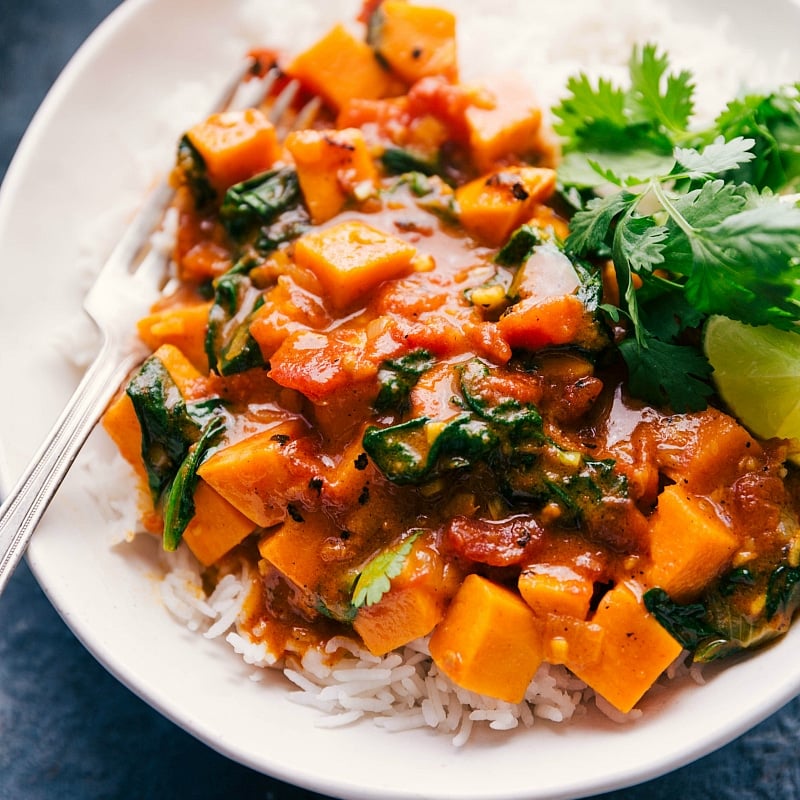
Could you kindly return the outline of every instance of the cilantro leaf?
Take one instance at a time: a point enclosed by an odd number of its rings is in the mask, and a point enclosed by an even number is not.
[[[691,75],[688,71],[667,75],[670,60],[666,54],[659,54],[654,44],[647,44],[640,49],[635,46],[628,65],[631,77],[633,103],[645,119],[656,121],[661,126],[672,132],[682,132],[687,129],[689,120],[693,112],[693,100],[694,86]]]
[[[665,226],[659,225],[650,217],[629,214],[624,217],[617,226],[614,239],[615,263],[624,258],[629,268],[635,272],[650,272],[664,263],[663,246],[669,232]]]
[[[709,314],[721,314],[753,325],[770,324],[788,330],[794,329],[799,314],[797,274],[800,257],[800,210],[776,200],[772,203],[745,210],[726,218],[715,226],[696,232],[691,241],[694,266],[685,288],[687,299],[700,310]]]
[[[712,227],[731,215],[736,214],[745,209],[752,202],[744,188],[720,180],[706,181],[697,189],[689,191],[684,194],[676,194],[672,203],[673,208],[690,227],[700,229]]]
[[[713,238],[720,249],[735,253],[748,261],[754,272],[762,271],[774,275],[779,275],[785,270],[788,259],[800,257],[800,209],[792,205],[782,202],[777,198],[770,198],[770,202],[728,216],[712,229],[707,229],[706,235]],[[797,279],[797,269],[791,269],[791,277]]]
[[[669,173],[674,165],[673,149],[669,142],[653,136],[652,131],[644,129],[640,126],[614,130],[612,135],[600,125],[586,129],[579,141],[578,149],[566,150],[558,169],[558,174],[562,183],[586,188],[598,185],[598,173],[604,181],[619,185],[623,184],[634,185],[645,182],[650,176]]]
[[[795,190],[800,182],[800,84],[793,84],[767,94],[752,94],[733,100],[718,117],[711,135],[717,133],[727,139],[741,136],[753,139],[755,159],[739,167],[726,178],[733,181],[750,183],[760,189],[766,188]]]
[[[624,91],[613,86],[610,81],[601,78],[595,88],[585,73],[568,78],[567,87],[568,94],[554,110],[554,114],[560,121],[554,125],[555,132],[567,138],[578,137],[587,126],[598,121],[609,123],[612,128],[623,128],[630,122],[626,104],[626,95]]]
[[[618,223],[614,233],[612,251],[612,257],[620,293],[625,303],[627,314],[633,324],[635,337],[639,347],[645,346],[645,330],[639,312],[639,305],[633,273],[643,268],[647,272],[663,261],[662,250],[665,230],[650,219],[634,215],[632,206]]]
[[[704,314],[688,302],[682,286],[677,286],[654,276],[643,276],[643,285],[637,292],[637,298],[641,323],[653,336],[664,341],[672,342],[683,331],[689,328],[698,328],[704,320]]]
[[[634,339],[626,339],[618,347],[628,367],[630,391],[637,397],[657,405],[668,404],[677,413],[704,409],[713,390],[708,382],[712,370],[707,361],[695,348],[664,342],[646,333],[643,344]]]
[[[751,149],[755,143],[754,139],[736,137],[727,142],[720,136],[700,151],[693,148],[687,148],[675,147],[675,160],[687,170],[688,177],[692,179],[702,178],[719,174],[737,168],[741,165],[753,160],[755,156]]]
[[[577,212],[572,218],[570,225],[570,233],[565,243],[565,248],[568,253],[579,255],[584,255],[597,250],[610,243],[610,232],[612,224],[618,216],[628,211],[637,202],[637,197],[631,193],[624,191],[607,197],[599,197],[592,200],[587,203],[585,210]]]
[[[359,574],[353,587],[352,604],[355,608],[374,605],[391,589],[391,579],[397,577],[401,572],[416,540],[422,535],[423,530],[416,530],[399,544],[381,552],[368,562]]]
[[[720,179],[703,183],[700,188],[682,194],[668,193],[670,205],[675,216],[666,222],[669,233],[664,248],[664,256],[671,272],[680,275],[691,275],[694,269],[694,253],[691,241],[691,237],[687,235],[687,229],[701,230],[713,227],[730,215],[738,213],[748,206],[748,200],[742,188],[726,183]],[[678,221],[684,225],[683,229]]]

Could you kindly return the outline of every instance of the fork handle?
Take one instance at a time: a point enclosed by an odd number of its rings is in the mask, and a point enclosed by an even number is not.
[[[133,353],[121,360],[114,356],[114,349],[106,339],[95,360],[86,373],[57,421],[31,462],[0,508],[0,594],[18,564],[36,527],[82,446],[126,375],[136,364],[139,356]]]

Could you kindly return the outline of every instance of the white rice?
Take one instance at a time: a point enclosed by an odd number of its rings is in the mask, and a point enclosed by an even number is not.
[[[165,607],[183,626],[228,644],[259,676],[261,668],[282,667],[287,679],[296,687],[290,694],[292,701],[320,710],[319,724],[328,727],[349,725],[368,717],[388,732],[428,727],[450,735],[455,746],[465,745],[476,725],[502,731],[535,725],[538,720],[561,724],[584,714],[592,701],[601,712],[620,723],[637,719],[641,711],[621,714],[561,666],[542,665],[532,681],[521,704],[511,704],[473,694],[453,684],[434,664],[422,639],[382,658],[375,657],[351,640],[337,637],[322,652],[314,650],[282,662],[262,643],[254,641],[238,626],[250,579],[246,572],[224,576],[210,596],[205,594],[197,563],[183,546],[168,556],[160,591]],[[729,37],[730,24],[721,18],[714,28],[677,19],[670,3],[653,0],[573,0],[563,3],[535,3],[535,24],[509,36],[509,19],[530,18],[531,0],[473,0],[469,13],[454,0],[441,0],[458,13],[460,58],[464,80],[474,81],[489,73],[515,71],[539,93],[543,106],[549,107],[561,97],[567,77],[582,70],[594,78],[601,74],[620,84],[628,74],[625,66],[633,44],[655,41],[669,52],[674,68],[691,68],[697,79],[696,108],[701,122],[712,117],[745,86],[772,85],[798,77],[787,73],[788,59],[777,52],[768,72],[755,53]],[[341,18],[341,5],[296,0],[280,14],[270,13],[266,0],[242,0],[232,26],[230,47],[233,58],[253,44],[276,46],[297,53]],[[112,542],[132,538],[138,514],[131,469],[119,458],[82,459],[84,470],[102,464],[101,471],[86,472],[86,485],[115,521]],[[137,174],[155,175],[178,133],[192,122],[187,109],[202,108],[208,93],[204,84],[190,82],[164,99],[154,113],[164,120],[160,147],[137,149]],[[78,266],[87,286],[98,265],[98,255],[108,251],[108,232],[118,232],[122,218],[134,204],[122,203],[86,235],[92,246]],[[68,356],[84,367],[94,349],[86,326],[58,335]],[[687,675],[701,682],[697,668],[688,669],[680,658],[666,673],[666,680]],[[154,244],[168,252],[175,221],[169,218]],[[92,446],[109,447],[99,431]]]
[[[200,567],[183,545],[175,554],[165,554],[167,572],[161,584],[161,598],[172,615],[189,629],[227,642],[246,663],[257,668],[281,668],[286,678],[297,688],[287,694],[291,701],[319,710],[318,726],[329,728],[345,726],[367,718],[386,731],[395,732],[428,727],[450,736],[455,747],[462,747],[467,742],[476,725],[499,731],[533,727],[537,720],[561,724],[585,715],[592,702],[600,713],[619,724],[638,720],[643,712],[637,708],[624,715],[562,666],[543,663],[530,683],[522,703],[514,704],[477,694],[455,685],[431,660],[426,637],[410,643],[399,650],[380,657],[370,653],[354,640],[343,636],[332,638],[323,649],[311,649],[299,656],[288,655],[283,661],[263,643],[252,640],[240,626],[242,605],[251,587],[247,572],[225,575],[210,596],[203,594]],[[702,683],[698,665],[687,667],[683,653],[664,674],[662,682],[688,677]],[[260,680],[261,675],[253,673],[252,680]]]

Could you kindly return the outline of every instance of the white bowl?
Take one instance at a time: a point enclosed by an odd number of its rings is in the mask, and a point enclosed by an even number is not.
[[[28,551],[32,568],[56,608],[89,650],[129,688],[189,732],[237,761],[295,784],[345,798],[575,798],[642,781],[686,763],[726,743],[783,705],[800,690],[800,629],[793,629],[780,643],[713,672],[705,686],[676,686],[655,693],[642,704],[645,714],[634,724],[619,726],[594,714],[562,727],[539,721],[533,728],[506,733],[479,732],[464,749],[455,749],[447,737],[426,730],[389,734],[366,722],[333,731],[316,726],[317,713],[288,701],[288,685],[280,674],[268,673],[260,683],[223,643],[207,640],[180,627],[161,606],[157,590],[158,562],[147,542],[111,545],[98,507],[73,473],[49,510]],[[7,464],[2,478],[6,488],[32,455],[80,376],[60,349],[77,318],[88,279],[149,184],[170,165],[177,135],[200,115],[248,45],[259,40],[294,52],[338,18],[353,19],[355,3],[263,0],[128,0],[91,37],[57,82],[31,126],[8,173],[0,198],[0,330],[3,391],[0,395],[0,426]],[[538,78],[544,96],[563,83],[565,67],[620,72],[630,36],[661,37],[666,11],[645,19],[637,3],[607,2],[602,45],[567,57],[579,39],[564,37],[597,35],[575,12],[577,0],[559,2],[561,29],[543,29],[535,3],[458,2],[464,54],[486,37],[526,37],[530,57],[521,65],[511,48],[484,48],[500,67],[518,67]],[[737,70],[713,60],[718,44],[737,49],[737,69],[775,77],[799,76],[797,57],[790,55],[800,11],[790,2],[707,2],[699,9],[684,0],[668,5],[678,20],[710,21],[702,37],[688,28],[680,50],[685,62],[707,74],[711,88],[736,89]],[[92,442],[82,460],[105,459],[102,441]],[[718,21],[723,10],[733,19],[727,26]]]

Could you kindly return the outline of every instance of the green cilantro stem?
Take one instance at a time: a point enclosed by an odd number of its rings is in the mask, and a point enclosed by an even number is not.
[[[648,182],[648,186],[658,200],[662,207],[685,235],[691,240],[696,234],[696,229],[689,224],[672,202],[664,188],[661,179],[654,178]]]

